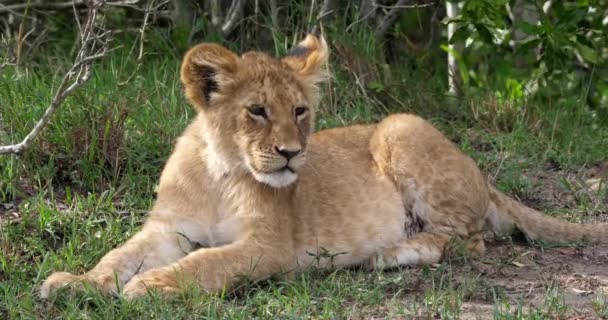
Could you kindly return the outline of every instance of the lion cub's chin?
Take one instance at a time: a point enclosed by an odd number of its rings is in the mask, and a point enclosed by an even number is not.
[[[255,179],[260,182],[268,185],[275,188],[281,188],[286,187],[294,183],[298,179],[298,174],[294,172],[288,170],[284,170],[270,173],[262,173],[251,170],[251,172]]]

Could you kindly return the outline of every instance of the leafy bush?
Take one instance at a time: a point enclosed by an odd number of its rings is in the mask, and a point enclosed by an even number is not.
[[[499,90],[499,97],[511,100],[518,100],[535,93],[546,99],[558,99],[568,96],[578,96],[595,110],[601,116],[608,117],[608,52],[608,35],[606,31],[608,2],[603,0],[591,1],[561,1],[543,2],[528,0],[470,0],[463,2],[460,15],[445,22],[458,23],[459,27],[450,39],[450,43],[465,43],[459,61],[463,74],[465,89],[482,88],[494,88]]]

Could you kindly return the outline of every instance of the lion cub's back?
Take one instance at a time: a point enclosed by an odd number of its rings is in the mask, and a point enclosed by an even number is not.
[[[376,125],[346,127],[322,131],[313,135],[309,143],[307,161],[301,170],[296,195],[297,214],[296,241],[299,263],[306,265],[316,259],[309,253],[321,253],[325,251],[330,254],[344,253],[333,258],[333,264],[345,265],[359,263],[370,256],[379,248],[396,242],[404,236],[404,225],[406,217],[400,196],[393,183],[379,172],[368,150],[369,140]],[[325,266],[331,259],[321,259],[320,264]]]

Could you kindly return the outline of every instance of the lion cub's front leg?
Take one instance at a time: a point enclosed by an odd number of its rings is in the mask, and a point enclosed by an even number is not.
[[[269,277],[273,274],[290,271],[293,267],[293,245],[289,240],[277,238],[271,233],[262,232],[265,230],[277,230],[276,227],[270,228],[258,225],[253,233],[233,243],[221,247],[203,248],[195,251],[174,263],[164,267],[150,270],[135,277],[124,286],[123,295],[128,298],[134,298],[146,294],[150,291],[159,291],[163,293],[173,293],[182,292],[188,285],[195,285],[207,291],[218,292],[229,289],[239,282],[250,280],[259,280]]]
[[[192,249],[190,243],[181,238],[175,227],[171,222],[152,217],[146,223],[141,231],[135,235],[123,245],[109,252],[101,260],[93,269],[82,275],[76,275],[66,272],[56,272],[46,279],[40,290],[41,297],[47,298],[54,289],[67,286],[76,290],[81,290],[87,284],[98,289],[104,293],[116,293],[118,288],[137,274],[151,269],[169,264],[184,256]]]

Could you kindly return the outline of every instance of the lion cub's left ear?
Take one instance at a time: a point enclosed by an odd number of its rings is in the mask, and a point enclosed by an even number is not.
[[[202,43],[190,49],[186,54],[183,60],[181,68],[181,80],[185,89],[185,94],[191,104],[203,110],[212,105],[215,96],[222,93],[226,88],[232,82],[237,71],[238,60],[238,56],[228,49],[220,45],[211,43]]]
[[[306,81],[314,84],[326,80],[328,76],[325,66],[328,60],[329,52],[327,44],[323,37],[319,38],[309,33],[304,40],[291,50],[288,53],[285,57],[280,59]]]

